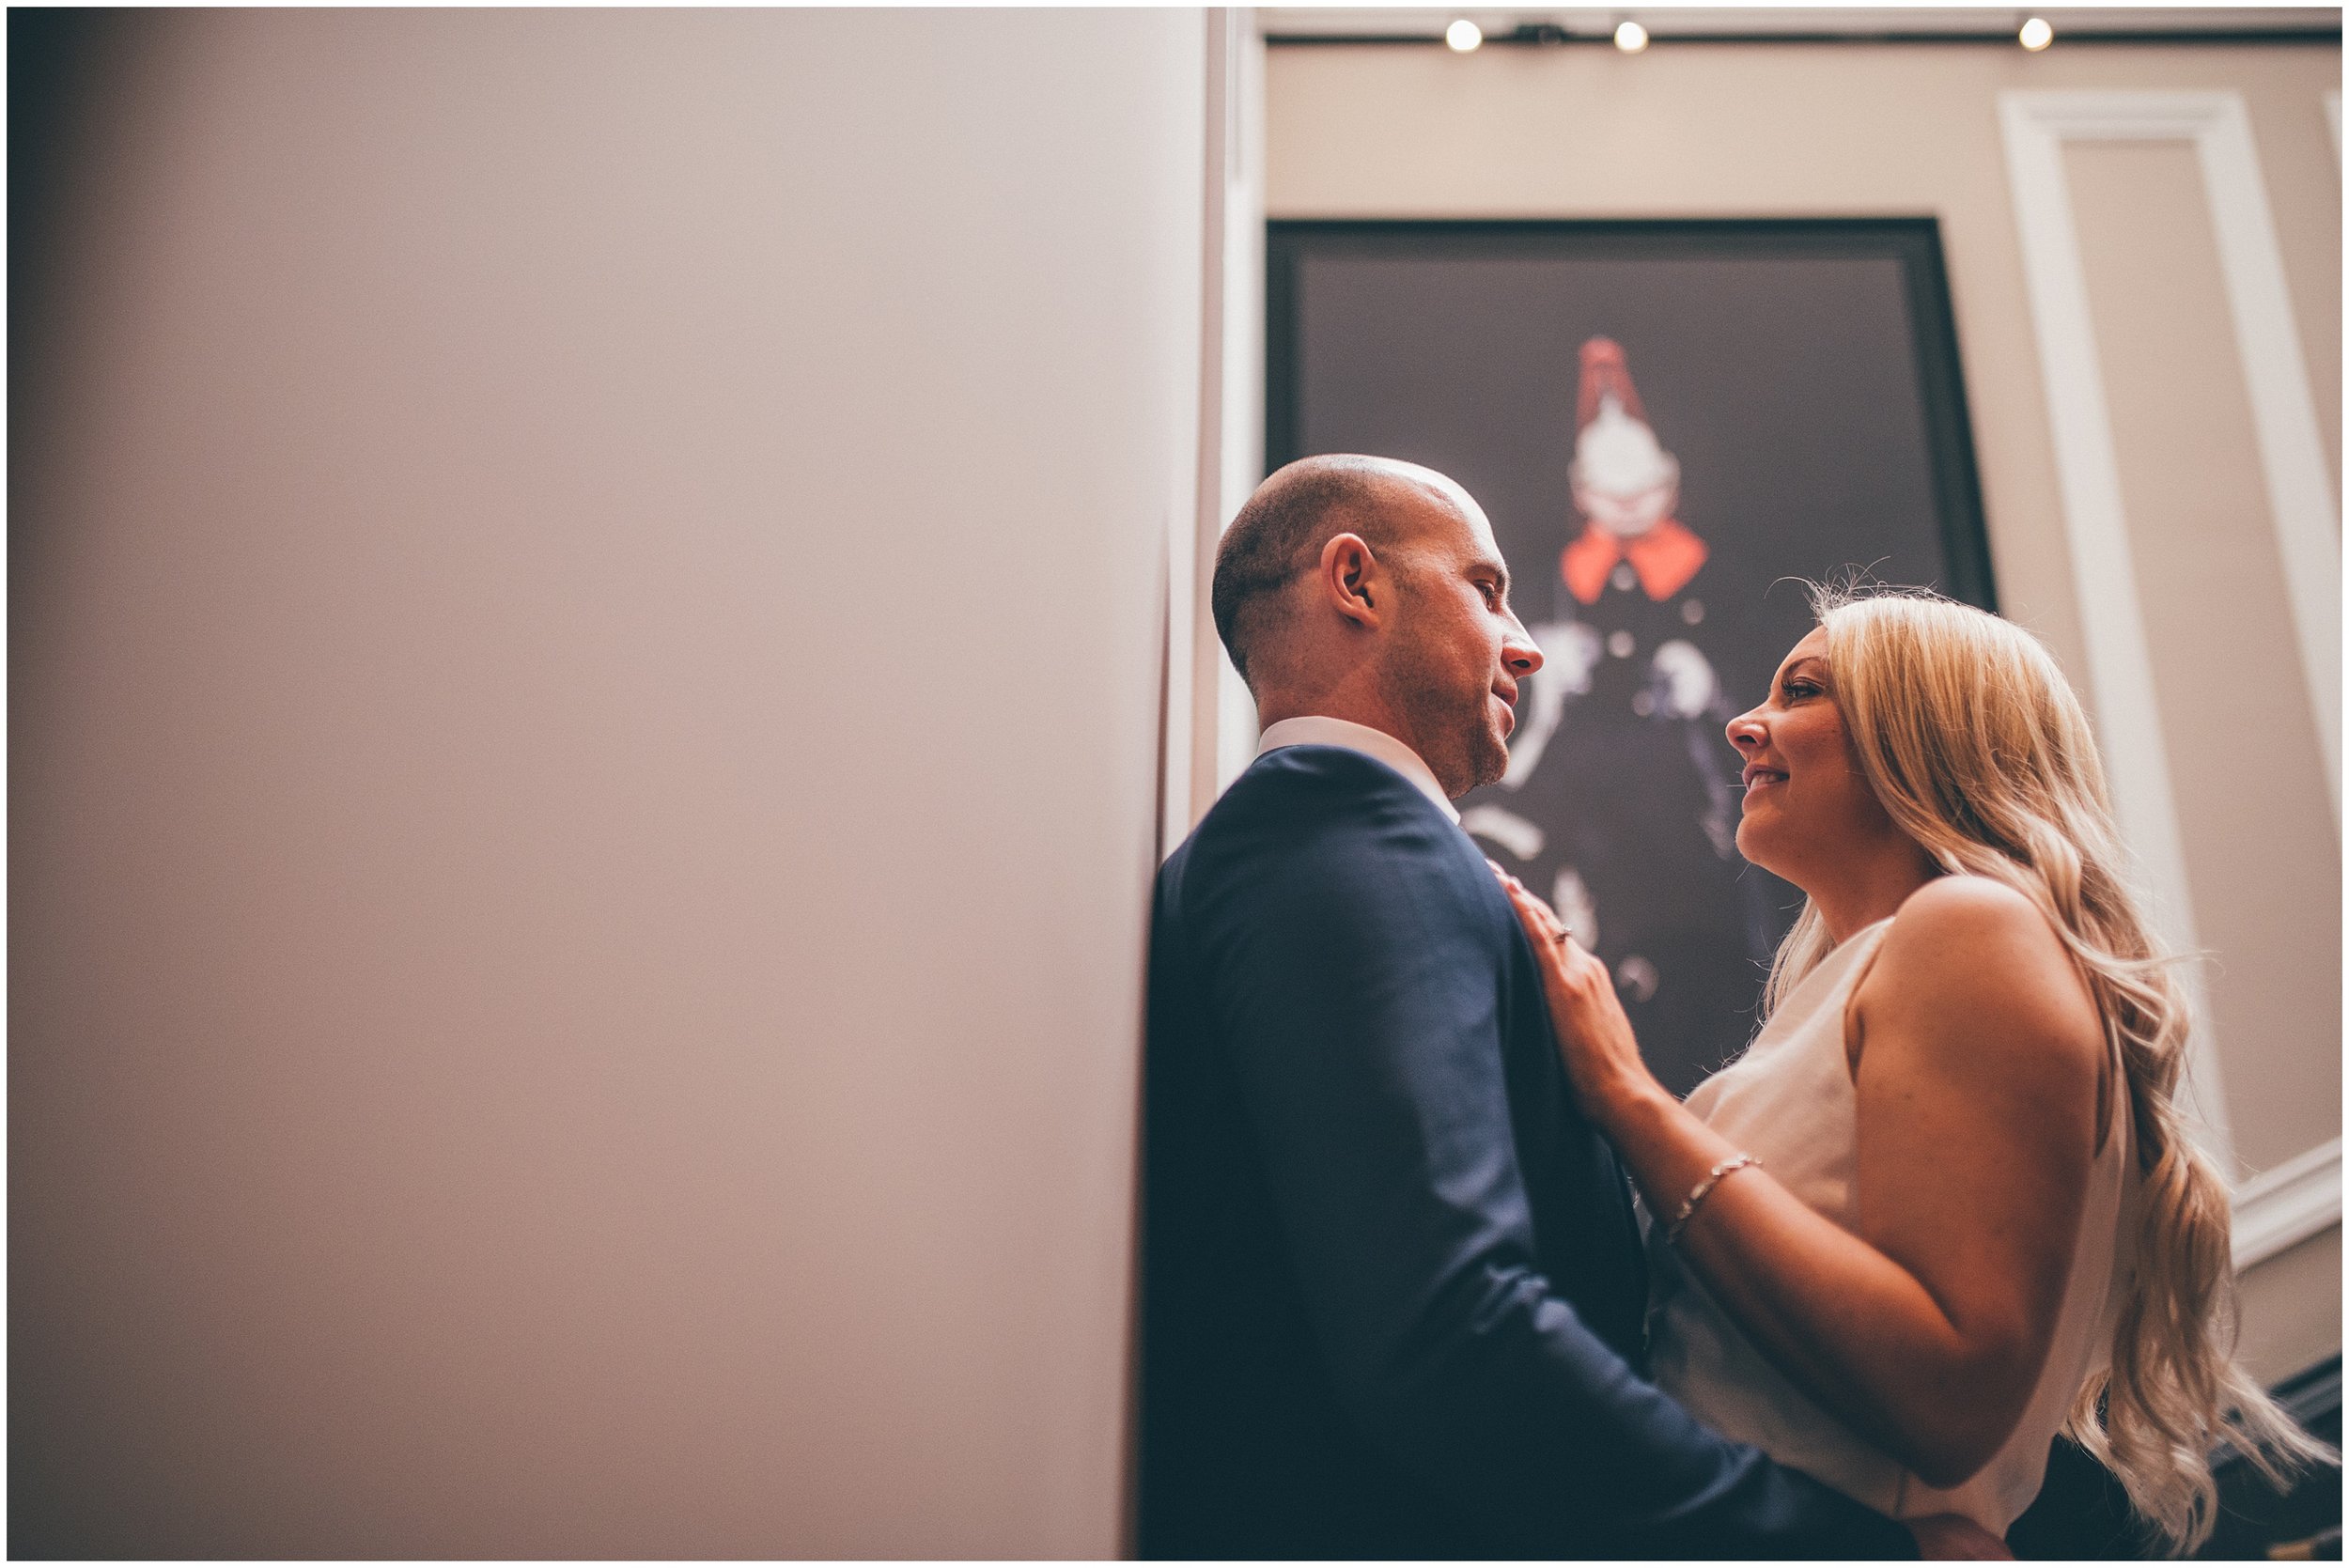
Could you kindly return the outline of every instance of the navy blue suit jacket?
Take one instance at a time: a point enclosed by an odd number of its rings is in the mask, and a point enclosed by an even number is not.
[[[1532,952],[1478,848],[1411,784],[1383,763],[1341,748],[1299,745],[1259,757],[1160,870],[1154,910],[1145,1094],[1139,1545],[1145,1558],[1914,1557],[1906,1529],[1703,1427],[1641,1377],[1646,1278],[1627,1187],[1611,1151],[1577,1110],[1558,1057]]]

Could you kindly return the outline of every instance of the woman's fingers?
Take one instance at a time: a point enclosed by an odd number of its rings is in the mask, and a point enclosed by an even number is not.
[[[1552,966],[1570,978],[1576,973],[1576,958],[1587,963],[1595,961],[1573,941],[1563,924],[1548,904],[1513,880],[1505,889],[1517,916],[1545,965]]]
[[[1511,902],[1520,921],[1530,935],[1542,941],[1554,943],[1562,926],[1555,916],[1542,901],[1518,886],[1508,891]]]
[[[1513,908],[1529,934],[1542,940],[1551,940],[1560,927],[1555,916],[1541,901],[1520,888],[1510,892]]]

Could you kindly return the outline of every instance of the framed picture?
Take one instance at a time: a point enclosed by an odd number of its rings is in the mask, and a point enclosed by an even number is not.
[[[1611,970],[1655,1069],[1683,1094],[1749,1041],[1768,961],[1801,896],[1736,854],[1740,765],[1723,725],[1764,698],[1778,662],[1812,624],[1804,582],[1912,583],[1996,608],[1937,225],[1922,220],[1625,222],[1274,222],[1268,240],[1268,468],[1317,452],[1362,452],[1407,458],[1453,474],[1485,507],[1514,575],[1513,598],[1547,660],[1522,693],[1507,777],[1462,800],[1463,823],[1493,858],[1545,895]]]

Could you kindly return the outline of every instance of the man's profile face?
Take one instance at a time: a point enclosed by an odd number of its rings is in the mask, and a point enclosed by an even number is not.
[[[1505,770],[1519,680],[1539,667],[1540,655],[1508,604],[1509,575],[1482,508],[1456,485],[1431,474],[1433,481],[1413,484],[1397,503],[1408,528],[1393,550],[1382,553],[1397,578],[1400,605],[1382,660],[1386,698],[1415,732],[1408,739],[1453,798],[1499,779]]]

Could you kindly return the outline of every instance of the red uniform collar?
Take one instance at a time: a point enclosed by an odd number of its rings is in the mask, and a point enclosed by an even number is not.
[[[1674,519],[1667,518],[1635,539],[1625,540],[1595,524],[1586,523],[1583,533],[1563,551],[1561,567],[1563,579],[1579,603],[1595,603],[1604,588],[1608,575],[1619,560],[1628,560],[1651,600],[1667,599],[1685,586],[1708,559],[1709,550],[1703,540]]]

